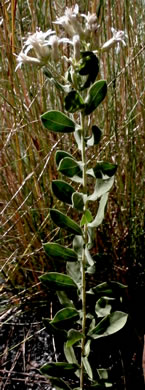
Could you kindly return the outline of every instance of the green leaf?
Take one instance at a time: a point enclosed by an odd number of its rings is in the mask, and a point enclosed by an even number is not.
[[[99,369],[97,369],[97,373],[98,373],[100,379],[107,380],[108,378],[108,373],[107,369],[101,368]]]
[[[85,249],[85,255],[88,263],[91,267],[94,266],[94,261],[87,247]]]
[[[112,281],[108,281],[110,282],[104,282],[96,286],[92,289],[95,294],[99,296],[101,295],[114,297],[115,296],[116,298],[116,295],[120,297],[121,295],[122,297],[123,290],[127,288],[127,286],[122,284],[118,282]]]
[[[106,162],[98,162],[93,170],[96,178],[101,179],[101,178],[108,179],[108,178],[113,176],[115,173],[117,169],[117,165],[115,164],[110,163]]]
[[[44,244],[43,245],[44,249],[48,256],[52,257],[53,258],[58,261],[68,261],[72,262],[77,261],[77,254],[71,249],[65,247],[59,244],[55,243],[46,243]]]
[[[126,313],[118,311],[117,311],[110,314],[108,315],[99,322],[96,327],[89,331],[88,334],[91,338],[96,339],[103,337],[105,337],[113,334],[121,330],[125,325],[126,324],[128,315]]]
[[[82,251],[84,246],[84,241],[82,237],[77,235],[76,234],[73,240],[73,248],[75,252],[76,252],[79,257],[83,256],[82,255]]]
[[[81,277],[80,266],[80,262],[70,263],[67,262],[66,267],[67,273],[74,279],[78,286],[79,285],[81,284]]]
[[[86,115],[90,115],[98,106],[104,99],[107,93],[107,84],[105,80],[100,80],[96,82],[95,82],[91,88],[90,88],[86,102],[86,106],[84,110],[84,114]]]
[[[78,73],[82,76],[88,76],[85,82],[81,87],[80,89],[83,90],[86,88],[88,88],[95,80],[99,71],[99,61],[98,59],[94,53],[89,51],[84,51],[86,52],[81,52],[81,57],[78,68],[77,69]]]
[[[92,125],[92,136],[86,139],[86,142],[87,146],[92,146],[97,145],[100,141],[102,135],[102,131],[100,130],[98,126],[94,125],[93,127]]]
[[[60,322],[64,322],[63,323],[69,320],[73,321],[75,319],[79,317],[79,313],[78,312],[75,308],[71,307],[66,307],[62,309],[57,312],[54,317],[52,321],[50,321],[50,325],[51,324],[55,325],[59,323],[60,325]]]
[[[62,113],[58,111],[52,110],[53,111],[49,111],[41,115],[41,119],[44,126],[46,128],[50,131],[61,133],[70,133],[75,131],[75,123],[68,117]]]
[[[105,208],[108,198],[109,193],[108,192],[103,195],[102,196],[100,200],[98,209],[97,214],[95,218],[92,222],[87,225],[92,228],[97,227],[101,224],[104,218]]]
[[[71,185],[66,182],[62,180],[53,180],[52,183],[52,189],[54,194],[59,200],[69,204],[72,204],[72,195],[75,191]]]
[[[40,372],[45,375],[59,377],[69,377],[70,379],[70,375],[78,369],[78,365],[75,363],[56,362],[55,362],[45,363],[40,369]]]
[[[101,297],[96,303],[95,307],[95,311],[98,317],[105,317],[107,315],[111,313],[112,307],[111,303],[115,300],[115,298],[107,297]]]
[[[78,146],[78,148],[81,152],[82,150],[82,143],[81,136],[82,132],[81,128],[77,126],[74,133],[74,137]]]
[[[69,157],[66,157],[61,160],[59,165],[58,170],[60,172],[68,177],[72,178],[72,177],[76,175],[80,177],[82,177],[82,171],[78,162],[73,159]]]
[[[69,348],[70,347],[79,341],[83,338],[83,334],[78,331],[77,331],[74,329],[70,329],[68,332],[67,336],[68,340],[66,343],[66,348]]]
[[[85,347],[84,352],[86,357],[88,357],[90,353],[91,349],[91,341],[92,340],[88,339],[85,345]]]
[[[79,211],[83,211],[84,207],[85,204],[87,199],[87,195],[83,194],[84,193],[74,192],[72,196],[72,203],[73,207]]]
[[[79,364],[78,363],[78,361],[77,361],[73,347],[66,347],[66,342],[64,345],[64,353],[66,358],[69,363]]]
[[[58,167],[60,162],[63,158],[68,157],[74,160],[75,162],[75,160],[71,154],[66,152],[62,150],[57,150],[55,156],[56,164]]]
[[[57,295],[60,303],[65,307],[75,307],[72,301],[72,300],[69,299],[66,293],[67,292],[61,291],[57,291]]]
[[[73,279],[69,276],[61,273],[53,272],[49,272],[44,274],[39,277],[40,281],[47,287],[52,288],[58,290],[62,290],[76,288],[77,286]]]
[[[74,91],[69,92],[65,98],[65,107],[66,111],[71,112],[69,113],[73,113],[84,108],[84,102],[81,96],[77,91],[73,90]]]
[[[86,209],[82,217],[80,224],[81,227],[85,225],[86,224],[90,223],[91,222],[93,218],[91,213],[90,210],[87,209],[87,211]]]
[[[71,233],[73,234],[82,235],[82,231],[78,224],[61,212],[57,210],[51,209],[50,211],[50,215],[54,223],[58,226],[65,229]]]
[[[83,357],[82,359],[84,367],[90,379],[93,380],[93,373],[89,362],[87,357]]]
[[[110,177],[112,178],[107,179],[103,180],[105,179],[96,179],[96,181],[94,191],[92,195],[88,196],[88,201],[95,201],[107,192],[109,192],[109,191],[113,185],[114,181],[114,176]]]

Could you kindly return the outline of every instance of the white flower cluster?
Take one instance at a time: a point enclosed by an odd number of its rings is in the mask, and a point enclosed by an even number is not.
[[[68,42],[68,38],[63,38],[59,39],[56,35],[55,31],[49,30],[45,32],[43,32],[39,29],[37,29],[36,33],[32,34],[29,34],[29,35],[24,44],[23,48],[17,57],[17,65],[16,70],[22,66],[22,64],[27,63],[35,64],[37,65],[41,65],[41,66],[46,64],[50,56],[50,46],[51,48],[51,57],[54,61],[58,61],[59,56],[58,55],[58,47],[61,42]],[[35,57],[29,56],[28,54],[30,50],[33,50],[35,54]]]
[[[55,31],[50,30],[43,32],[38,28],[35,34],[30,34],[24,43],[23,48],[17,57],[17,63],[16,70],[22,66],[22,64],[28,63],[42,66],[46,64],[50,58],[55,62],[58,62],[59,58],[59,45],[62,43],[68,43],[72,45],[74,49],[74,59],[79,62],[80,56],[80,40],[87,40],[91,33],[97,31],[99,27],[97,24],[97,18],[96,14],[92,14],[88,11],[88,15],[83,14],[79,14],[79,7],[77,3],[76,5],[70,8],[67,7],[63,16],[59,17],[54,23],[62,26],[69,37],[70,38],[58,38]],[[124,46],[126,45],[124,39],[127,35],[122,31],[116,31],[113,27],[112,29],[113,37],[105,43],[101,49],[102,51],[106,51],[112,47],[117,44],[117,48],[121,42]],[[34,51],[35,56],[33,57],[27,54],[31,51],[30,50]],[[83,27],[82,18],[85,20],[84,26]]]

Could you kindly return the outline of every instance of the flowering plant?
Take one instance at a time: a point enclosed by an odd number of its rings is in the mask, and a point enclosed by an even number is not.
[[[50,216],[54,224],[68,233],[69,237],[66,245],[55,242],[43,242],[44,249],[48,258],[53,259],[57,268],[57,262],[61,262],[66,265],[66,272],[62,273],[56,271],[44,273],[39,279],[46,288],[53,291],[60,304],[60,308],[53,318],[45,318],[44,323],[49,332],[60,336],[64,343],[64,358],[62,362],[48,362],[40,368],[41,373],[46,374],[55,388],[65,390],[76,389],[75,382],[70,386],[69,379],[79,378],[80,383],[78,389],[112,387],[107,372],[95,366],[94,353],[97,339],[105,338],[121,330],[127,320],[127,314],[115,308],[119,305],[120,310],[120,299],[124,286],[114,282],[105,282],[96,286],[95,282],[96,260],[92,250],[94,243],[94,233],[96,229],[103,221],[109,193],[113,185],[117,165],[106,161],[97,161],[92,165],[87,159],[88,149],[92,147],[96,148],[102,136],[102,131],[96,123],[95,111],[105,98],[107,93],[107,85],[106,80],[98,79],[99,73],[99,59],[96,55],[96,51],[91,50],[92,44],[89,40],[93,34],[98,32],[97,18],[95,14],[79,14],[79,8],[77,4],[71,8],[66,8],[64,15],[58,18],[55,23],[63,27],[68,36],[58,38],[54,31],[49,30],[45,33],[39,30],[34,34],[29,36],[25,42],[23,49],[17,58],[17,68],[28,62],[42,66],[46,64],[45,73],[49,78],[62,93],[65,113],[57,110],[51,110],[41,115],[41,120],[46,130],[63,134],[73,133],[80,157],[78,161],[72,154],[62,150],[56,150],[55,161],[58,172],[58,179],[52,181],[52,190],[55,197],[60,201],[64,203],[77,214],[77,222],[56,208],[50,209]],[[97,48],[97,53],[102,52],[121,42],[125,45],[123,32],[117,32],[113,29],[113,38],[104,44],[102,48]],[[59,76],[56,65],[55,76],[50,60],[59,62],[59,58],[70,64],[64,75]],[[71,45],[71,55],[68,59],[62,49],[65,44]],[[92,215],[91,208],[92,201],[98,204],[96,215]],[[35,52],[35,57],[29,57],[28,53],[32,50]],[[93,281],[91,289],[89,283],[89,275]],[[91,180],[93,188],[92,194],[89,188]],[[78,221],[81,214],[80,223]],[[62,52],[60,57],[60,48]]]

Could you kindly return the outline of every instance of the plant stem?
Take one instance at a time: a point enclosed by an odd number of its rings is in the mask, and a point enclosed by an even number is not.
[[[86,286],[85,269],[86,259],[85,250],[87,243],[87,224],[85,224],[84,227],[84,246],[82,254],[82,262],[81,266],[82,278],[82,325],[82,332],[84,337],[83,337],[81,345],[81,363],[80,384],[80,389],[83,390],[84,386],[84,376],[83,359],[84,355],[85,339],[86,318]],[[81,136],[81,146],[82,144],[81,151],[82,155],[83,173],[83,191],[86,195],[87,189],[87,183],[86,166],[85,145],[85,135],[84,120],[84,116],[82,112],[81,115],[81,127],[82,131]],[[85,211],[87,207],[87,202],[84,207],[84,211]]]

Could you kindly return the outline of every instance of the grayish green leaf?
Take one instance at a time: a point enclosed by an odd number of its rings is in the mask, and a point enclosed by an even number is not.
[[[61,201],[70,204],[72,204],[72,195],[75,191],[71,185],[66,182],[62,180],[53,180],[52,183],[52,188],[54,195]]]
[[[45,127],[50,131],[61,133],[70,133],[75,131],[75,124],[71,119],[61,112],[59,111],[52,110],[47,112],[42,115],[41,114],[41,119],[44,126]]]
[[[85,210],[85,211],[81,219],[80,225],[81,227],[85,225],[86,224],[87,224],[92,221],[93,218],[91,213],[89,209]]]
[[[86,142],[87,146],[92,146],[97,145],[100,141],[102,135],[102,131],[98,128],[99,127],[95,125],[93,126],[92,127],[92,136],[87,139]]]
[[[89,362],[87,357],[83,357],[82,359],[84,367],[90,379],[93,380],[93,373]]]
[[[71,307],[66,307],[62,309],[57,312],[54,317],[52,321],[50,321],[50,324],[58,325],[58,322],[60,325],[60,322],[65,322],[69,320],[73,321],[74,320],[77,318],[78,318],[79,314],[77,310],[75,308]]]
[[[95,201],[107,192],[109,192],[109,191],[113,185],[114,181],[114,176],[113,176],[110,178],[105,180],[103,179],[96,179],[95,187],[94,191],[92,195],[88,196],[88,201]]]
[[[87,199],[87,195],[84,194],[79,192],[74,192],[72,196],[72,203],[73,207],[79,211],[83,211],[84,207],[84,206],[86,203]]]
[[[77,361],[73,347],[69,347],[69,349],[66,345],[66,342],[64,345],[64,353],[66,358],[69,363],[73,363],[78,365],[78,361]]]
[[[112,281],[108,281],[110,282],[104,282],[94,287],[93,286],[93,291],[96,295],[100,296],[101,295],[115,297],[122,296],[123,292],[123,290],[127,288],[127,286],[122,284],[118,282]]]
[[[67,348],[70,347],[79,341],[83,338],[83,334],[78,331],[77,331],[74,329],[70,329],[68,332],[67,336],[68,340],[67,339],[66,346]]]
[[[58,290],[62,290],[76,288],[77,286],[73,279],[69,276],[61,273],[53,272],[48,272],[39,277],[40,280],[46,287],[51,288]]]
[[[78,365],[75,363],[56,362],[55,362],[45,363],[40,369],[40,372],[45,375],[59,377],[69,377],[70,379],[70,375],[78,369]]]
[[[58,261],[68,261],[72,262],[77,261],[77,254],[71,249],[65,247],[59,244],[55,243],[47,243],[43,244],[44,249],[47,255],[53,258]]]
[[[80,176],[78,177],[82,178],[82,170],[79,163],[73,159],[68,157],[66,157],[61,160],[59,165],[58,167],[58,171],[62,173],[62,174],[67,176],[68,177],[72,178],[74,176]]]
[[[76,235],[75,236],[73,240],[73,248],[75,252],[76,252],[80,259],[81,255],[82,257],[82,252],[84,244],[84,240],[83,240],[82,236]]]
[[[112,305],[111,305],[115,298],[107,297],[101,297],[96,303],[95,307],[95,311],[98,317],[104,317],[109,314],[110,314],[112,309]]]
[[[117,165],[115,164],[110,163],[106,162],[97,162],[96,166],[93,169],[95,176],[98,179],[107,179],[113,176],[114,176],[115,173],[117,169]]]
[[[95,218],[92,222],[87,225],[92,228],[97,227],[101,224],[104,218],[105,208],[108,198],[109,193],[108,192],[103,195],[102,196],[100,200],[98,209],[97,214]]]
[[[69,153],[65,151],[61,150],[57,150],[55,156],[56,164],[58,167],[60,162],[63,158],[68,157],[74,160],[75,161],[74,157]]]
[[[57,295],[60,303],[65,307],[73,307],[73,308],[75,307],[72,301],[72,300],[69,299],[66,293],[67,292],[61,291],[57,291]]]
[[[118,311],[116,311],[108,315],[99,322],[96,327],[89,331],[88,334],[91,338],[96,339],[103,337],[105,337],[113,334],[121,330],[125,325],[126,324],[128,315],[126,313]]]
[[[58,226],[67,230],[68,231],[73,234],[82,235],[82,231],[78,224],[75,222],[70,218],[64,214],[62,213],[58,210],[51,209],[50,211],[50,215],[54,223]]]
[[[65,98],[65,107],[66,111],[71,112],[69,113],[74,113],[79,110],[82,110],[84,107],[84,102],[81,96],[77,91],[73,90],[69,92]]]
[[[81,280],[80,264],[79,260],[78,262],[72,263],[67,263],[66,266],[67,273],[74,279],[78,286],[79,284],[80,286]]]
[[[90,115],[98,106],[104,99],[107,93],[107,84],[105,80],[100,80],[96,82],[95,82],[90,89],[88,95],[86,102],[86,106],[84,110],[84,114],[86,115]]]

